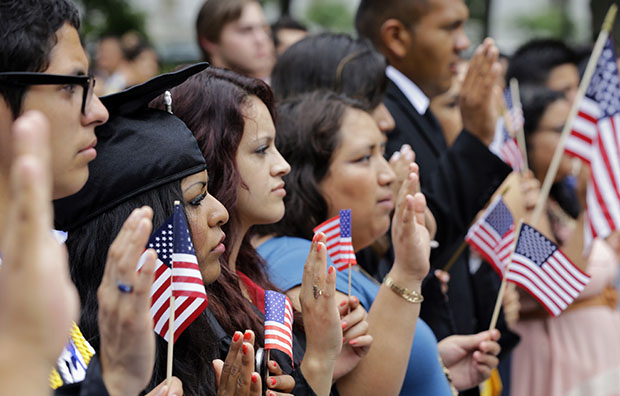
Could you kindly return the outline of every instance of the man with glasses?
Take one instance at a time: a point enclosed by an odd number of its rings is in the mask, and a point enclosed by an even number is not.
[[[0,5],[0,263],[2,251],[5,247],[8,261],[15,246],[6,247],[17,224],[9,216],[11,183],[10,170],[20,144],[13,136],[21,114],[35,110],[47,118],[49,126],[50,158],[42,163],[50,163],[52,200],[77,193],[86,183],[89,171],[87,164],[97,156],[95,127],[108,121],[108,112],[99,99],[93,94],[94,78],[88,75],[88,60],[78,36],[79,20],[78,11],[69,0],[1,0]],[[143,390],[152,374],[154,347],[148,340],[154,336],[151,328],[138,321],[144,316],[137,315],[144,302],[135,298],[118,305],[118,311],[106,312],[99,323],[101,336],[100,362],[81,335],[77,326],[73,326],[70,339],[49,380],[59,395],[86,393],[90,395],[135,396]],[[123,259],[108,258],[107,266],[112,273],[120,272]],[[13,334],[35,335],[47,329],[24,328],[21,332],[11,327]],[[99,290],[99,298],[115,298],[116,288]],[[119,246],[126,251],[132,247],[129,240],[119,236]],[[11,313],[0,312],[0,323]],[[24,354],[34,347],[23,345]],[[18,328],[23,321],[16,321],[12,325]],[[174,382],[174,391],[178,393],[178,383]],[[141,252],[144,247],[132,246]],[[143,211],[139,217],[149,217]]]

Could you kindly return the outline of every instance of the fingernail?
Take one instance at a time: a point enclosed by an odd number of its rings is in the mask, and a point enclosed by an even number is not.
[[[164,385],[159,391],[157,394],[157,396],[163,396],[167,394],[168,390],[168,386],[166,385]]]
[[[331,274],[334,272],[334,267],[332,266],[330,266],[328,270],[328,273]]]
[[[355,296],[352,297],[355,302],[355,303],[359,303],[359,299]]]
[[[235,332],[234,336],[233,337],[233,341],[235,342],[239,341],[239,340],[241,336],[242,335],[238,332]]]
[[[342,342],[343,344],[346,343],[346,337],[343,337]]]
[[[273,367],[275,368],[279,367],[278,366],[276,361],[271,361]]]
[[[342,321],[341,325],[343,330],[344,329],[348,326],[348,323],[344,321]]]
[[[318,233],[314,235],[312,241],[314,243],[316,243],[317,242],[319,238],[319,234]]]
[[[339,304],[342,308],[342,306],[346,305],[347,301],[345,300],[344,300]]]
[[[353,346],[357,344],[357,340],[351,340],[350,342],[349,340],[349,345],[352,345]]]
[[[253,373],[251,379],[252,383],[257,383],[258,379],[258,375],[257,373]]]
[[[395,161],[399,159],[400,155],[400,152],[397,151],[393,153],[391,157],[391,160]]]
[[[275,386],[277,382],[275,378],[269,378],[270,385],[271,387]]]
[[[244,335],[244,341],[249,341],[251,338],[251,334],[250,332],[246,332]]]
[[[317,246],[317,252],[320,252],[322,248],[322,243],[318,243]]]
[[[247,346],[244,344],[243,343],[242,348],[243,354],[246,355],[247,353]]]

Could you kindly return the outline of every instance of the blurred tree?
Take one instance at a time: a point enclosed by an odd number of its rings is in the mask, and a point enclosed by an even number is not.
[[[145,29],[145,15],[133,9],[129,2],[124,0],[77,0],[82,6],[83,11],[81,32],[87,41],[93,41],[103,35],[121,35],[131,30],[135,31],[147,37]]]
[[[481,26],[482,38],[489,36],[490,19],[492,3],[492,0],[465,0],[470,12],[470,20],[474,21]]]
[[[342,32],[353,33],[354,29],[353,24],[353,16],[347,6],[340,1],[332,0],[313,0],[307,10],[305,18],[311,23],[332,31],[337,31]]]
[[[528,35],[535,37],[549,37],[567,40],[573,37],[572,33],[575,27],[573,22],[568,15],[566,1],[561,1],[551,6],[544,11],[537,13],[533,15],[524,13],[515,17],[514,20],[515,27],[522,29],[528,33]]]

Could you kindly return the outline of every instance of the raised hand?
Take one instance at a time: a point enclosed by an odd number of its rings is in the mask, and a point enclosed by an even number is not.
[[[147,252],[146,260],[140,272],[136,272],[137,264],[151,233],[152,225],[151,221],[153,213],[149,207],[143,207],[133,211],[126,221],[109,249],[104,275],[98,291],[98,302],[99,306],[98,319],[101,341],[100,352],[103,380],[110,395],[137,395],[146,387],[152,375],[155,356],[155,337],[150,309],[151,300],[150,290],[154,277],[154,265],[157,255],[152,249]]]
[[[254,333],[250,330],[246,330],[244,334],[238,331],[233,335],[230,347],[225,362],[218,359],[212,361],[216,376],[217,396],[261,396],[262,386],[262,382],[259,374],[254,371]]]
[[[316,394],[320,396],[330,394],[335,361],[341,350],[343,337],[339,313],[337,307],[335,297],[336,270],[331,266],[327,272],[327,249],[325,245],[325,237],[324,233],[318,233],[313,239],[310,252],[306,261],[299,296],[303,317],[307,343],[306,350],[301,366],[305,378]]]
[[[415,153],[409,144],[403,144],[400,150],[393,153],[389,160],[389,163],[396,176],[394,181],[390,185],[394,197],[398,196],[402,185],[411,171],[410,168],[410,164],[415,162]],[[418,173],[417,168],[414,173]]]
[[[464,128],[480,139],[485,145],[489,145],[493,140],[496,122],[499,115],[499,110],[495,104],[493,93],[498,76],[501,70],[498,60],[499,52],[492,39],[487,38],[476,50],[469,63],[469,67],[459,95],[459,102]]]
[[[49,373],[67,341],[72,320],[76,319],[79,309],[78,295],[69,275],[66,251],[52,236],[51,178],[50,171],[49,124],[39,112],[28,112],[15,121],[13,128],[13,158],[10,175],[9,203],[5,229],[1,230],[0,251],[2,255],[2,265],[0,273],[0,347],[2,351],[0,361],[0,380],[5,394],[40,395],[49,392]]]
[[[425,214],[426,208],[426,201],[424,195],[415,191],[419,191],[419,178],[416,172],[410,172],[400,190],[392,223],[392,242],[394,247],[395,259],[391,274],[395,276],[402,277],[404,282],[420,282],[428,273],[430,266],[430,240],[429,231],[425,228],[426,218]]]
[[[471,388],[477,385],[489,377],[493,369],[497,367],[499,361],[497,357],[501,349],[497,341],[500,337],[500,333],[497,329],[490,332],[486,331],[472,335],[456,335],[448,337],[439,342],[438,347],[440,356],[446,366],[450,372],[454,386],[459,390],[463,390]]]
[[[336,362],[334,372],[334,382],[343,376],[350,372],[368,352],[374,338],[368,332],[367,311],[360,305],[359,298],[352,296],[342,300],[338,307],[340,313],[343,332],[343,348]]]

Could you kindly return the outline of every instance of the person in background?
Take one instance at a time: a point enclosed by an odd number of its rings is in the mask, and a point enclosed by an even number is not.
[[[197,17],[196,25],[197,43],[201,51],[203,60],[210,62],[215,67],[230,69],[240,74],[265,80],[269,78],[275,61],[275,50],[271,35],[270,27],[266,20],[260,3],[256,0],[209,0],[204,2]]]
[[[596,395],[607,396],[620,394],[620,384],[617,379],[620,372],[620,342],[617,335],[620,330],[620,313],[616,308],[618,294],[614,284],[620,264],[618,257],[618,232],[614,232],[607,240],[595,239],[587,256],[583,256],[583,237],[584,209],[580,210],[576,220],[567,214],[551,194],[548,200],[545,221],[549,225],[547,233],[573,262],[590,275],[591,279],[577,299],[559,317],[551,317],[529,294],[521,293],[521,305],[520,318],[514,329],[522,336],[520,345],[513,351],[511,390],[511,396],[540,395],[558,396],[563,395]],[[560,132],[568,116],[571,105],[563,92],[553,91],[541,86],[525,86],[522,93],[527,152],[532,171],[540,182],[544,179],[552,157],[560,138]],[[589,176],[588,166],[583,166],[578,179],[577,196],[582,202],[581,207],[585,208],[585,191]],[[562,160],[555,181],[561,180],[571,174],[570,160],[565,156]]]
[[[308,29],[298,21],[289,16],[285,15],[277,20],[271,27],[272,35],[277,57],[281,56],[291,45],[301,40],[308,35]]]
[[[578,89],[580,78],[578,67],[579,58],[574,50],[560,40],[554,39],[534,39],[520,46],[510,58],[508,68],[506,72],[506,81],[509,82],[511,78],[516,78],[520,85],[539,85],[563,93],[571,104],[574,100]]]

